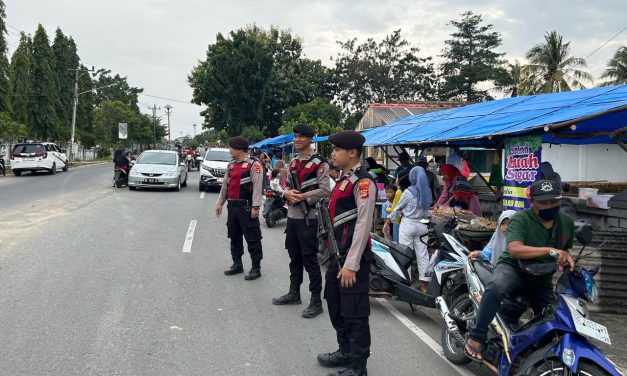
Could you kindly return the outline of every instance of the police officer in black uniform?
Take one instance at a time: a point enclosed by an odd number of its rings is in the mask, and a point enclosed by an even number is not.
[[[324,367],[348,367],[330,375],[344,376],[367,375],[366,365],[370,352],[370,336],[369,321],[370,307],[368,294],[370,265],[372,258],[370,236],[377,192],[376,185],[366,170],[359,162],[365,137],[355,131],[343,131],[330,136],[329,141],[333,144],[332,163],[343,171],[343,175],[337,182],[331,194],[329,205],[329,212],[340,254],[339,262],[330,262],[326,275],[325,296],[332,325],[336,331],[339,348],[337,351],[318,355],[318,362]]]
[[[300,191],[293,187],[283,193],[283,196],[289,203],[285,245],[290,258],[290,288],[288,293],[272,300],[275,305],[296,304],[301,304],[300,287],[303,281],[303,268],[307,271],[309,278],[309,288],[311,295],[310,304],[302,313],[303,318],[311,318],[315,317],[323,312],[321,297],[322,279],[320,268],[317,257],[318,245],[317,233],[318,227],[315,205],[321,198],[328,197],[330,192],[329,167],[324,158],[311,150],[311,143],[316,131],[312,127],[306,124],[299,124],[293,128],[294,136],[294,146],[298,151],[298,155],[289,163],[289,172],[292,178],[297,181]]]
[[[225,270],[225,275],[232,275],[244,272],[242,261],[244,251],[242,235],[246,240],[252,263],[252,268],[245,276],[245,280],[254,280],[261,276],[260,267],[262,255],[261,233],[259,219],[259,210],[261,203],[263,181],[264,177],[262,165],[258,160],[250,158],[247,153],[249,145],[246,138],[238,136],[229,139],[230,153],[233,159],[229,164],[215,208],[216,215],[221,216],[223,204],[226,200],[228,212],[227,223],[228,236],[231,241],[230,245],[233,264],[229,269]]]

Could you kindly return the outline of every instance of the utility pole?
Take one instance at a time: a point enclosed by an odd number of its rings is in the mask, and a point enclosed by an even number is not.
[[[170,115],[172,111],[172,106],[168,104],[167,103],[164,107],[166,111],[167,116],[168,128],[168,150],[170,150],[171,146],[171,138],[170,119]]]
[[[156,104],[154,104],[153,107],[149,107],[150,110],[151,108],[153,115],[153,148],[156,149],[156,111],[161,109],[160,107],[156,107]]]
[[[194,134],[194,139],[196,136],[196,129],[197,125],[195,124],[193,124]]]
[[[75,137],[76,115],[77,111],[78,97],[79,95],[78,88],[79,72],[83,71],[84,72],[92,72],[96,70],[93,66],[92,69],[82,69],[78,68],[72,69],[67,70],[74,70],[75,72],[74,99],[73,97],[73,111],[72,115],[71,134],[70,147],[69,160],[71,164],[74,160],[73,149]]]

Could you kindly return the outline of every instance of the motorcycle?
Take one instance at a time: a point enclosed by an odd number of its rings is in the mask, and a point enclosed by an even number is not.
[[[5,155],[4,154],[0,154],[0,169],[2,173],[3,176],[6,176],[5,164],[5,160],[4,159]]]
[[[115,166],[114,169],[114,183],[117,188],[121,188],[123,186],[128,184],[128,180],[129,166],[127,165],[122,165],[120,166]]]
[[[265,194],[266,198],[263,209],[262,213],[265,219],[266,224],[269,228],[273,228],[277,221],[287,218],[287,209],[285,206],[285,201],[278,192],[271,190],[266,190]]]
[[[196,171],[200,171],[200,168],[204,159],[204,158],[199,152],[195,152],[194,159],[194,167],[198,170]]]
[[[185,161],[187,167],[187,171],[190,172],[192,169],[194,161],[192,155],[190,154],[186,154]]]
[[[435,274],[430,283],[426,292],[412,286],[411,269],[412,262],[416,260],[416,254],[412,248],[397,243],[383,238],[371,232],[371,239],[373,258],[369,280],[369,296],[374,297],[396,298],[411,305],[412,309],[414,304],[431,308],[436,308],[436,297],[441,296],[447,296],[450,302],[467,291],[464,283],[463,262],[464,254],[454,247],[450,239],[455,239],[447,234],[457,227],[457,218],[450,218],[429,229],[428,233],[421,237],[421,241],[426,244],[425,238],[431,239],[436,249],[429,263],[433,266],[431,274]]]
[[[596,347],[586,337],[592,338],[611,344],[607,328],[589,319],[586,302],[596,302],[598,294],[593,278],[599,270],[598,266],[589,270],[578,265],[573,271],[565,270],[556,284],[557,303],[555,307],[549,306],[539,315],[524,323],[519,320],[521,312],[526,311],[528,304],[524,297],[510,296],[505,300],[490,327],[486,345],[482,352],[483,364],[494,373],[500,375],[514,374],[519,375],[622,375],[621,371]],[[469,292],[449,305],[442,296],[437,298],[437,303],[444,325],[442,332],[442,344],[445,357],[454,364],[468,364],[471,360],[464,355],[465,335],[474,322],[477,309],[486,285],[492,277],[492,266],[481,259],[469,261],[466,257],[464,268]],[[585,247],[591,243],[592,233],[590,224],[579,221],[574,235],[583,246],[576,259],[578,263]],[[464,253],[468,252],[461,243],[454,246]]]

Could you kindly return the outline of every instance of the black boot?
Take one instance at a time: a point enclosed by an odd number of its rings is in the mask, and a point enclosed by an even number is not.
[[[233,265],[231,267],[224,271],[224,274],[227,275],[234,275],[239,273],[243,273],[243,266],[241,261],[234,261]]]
[[[302,317],[307,318],[313,318],[322,313],[323,311],[322,303],[320,293],[312,293],[309,306],[302,312]]]
[[[261,276],[260,268],[258,267],[254,267],[250,269],[250,270],[245,276],[245,280],[254,280],[260,278]]]
[[[350,354],[346,353],[347,354],[343,353],[339,350],[332,353],[324,353],[317,356],[318,361],[321,366],[330,368],[337,367],[343,367],[351,365],[351,359]]]
[[[327,374],[330,376],[367,376],[367,369],[363,368],[364,369],[348,368],[346,369],[342,369],[335,373],[333,373]]]
[[[272,299],[273,304],[278,305],[292,305],[301,304],[301,300],[300,296],[299,287],[292,284],[291,283],[290,288],[288,293],[279,297]]]

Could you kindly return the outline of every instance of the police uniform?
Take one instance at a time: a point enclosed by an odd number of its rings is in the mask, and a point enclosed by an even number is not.
[[[307,271],[309,278],[309,288],[311,295],[310,305],[301,314],[306,318],[313,318],[322,312],[321,292],[322,288],[322,277],[317,257],[318,247],[317,231],[318,227],[315,205],[320,199],[328,196],[330,192],[329,167],[324,158],[318,154],[310,152],[310,154],[302,157],[298,155],[289,163],[289,172],[295,176],[300,186],[300,191],[309,210],[306,219],[299,203],[289,205],[287,222],[285,246],[288,251],[290,259],[289,267],[290,271],[290,288],[288,294],[273,299],[273,304],[300,304],[300,286],[303,281],[303,269]],[[295,132],[311,138],[315,135],[315,131],[308,125],[301,124],[293,128]]]
[[[251,218],[251,209],[260,207],[261,203],[263,180],[263,168],[258,160],[247,157],[241,160],[233,160],[229,163],[217,203],[220,206],[227,202],[227,228],[233,262],[233,266],[225,271],[226,276],[243,272],[242,257],[244,253],[243,236],[246,240],[253,267],[245,277],[248,281],[260,277],[260,265],[262,258],[261,232],[259,218]],[[248,141],[242,137],[234,137],[229,140],[229,145],[235,149],[248,150]]]
[[[329,212],[339,250],[342,267],[355,271],[356,281],[353,286],[347,288],[341,287],[338,277],[339,267],[336,262],[330,263],[326,275],[325,296],[332,325],[336,331],[339,350],[333,353],[319,355],[318,360],[324,366],[332,367],[346,365],[349,369],[341,371],[337,375],[366,375],[366,365],[370,352],[370,336],[369,321],[370,307],[368,294],[370,265],[372,258],[370,237],[377,192],[376,185],[364,167],[357,164],[346,174],[339,179],[331,194],[329,205]],[[363,136],[353,131],[344,131],[329,139],[335,146],[348,149],[359,147],[363,144]]]

